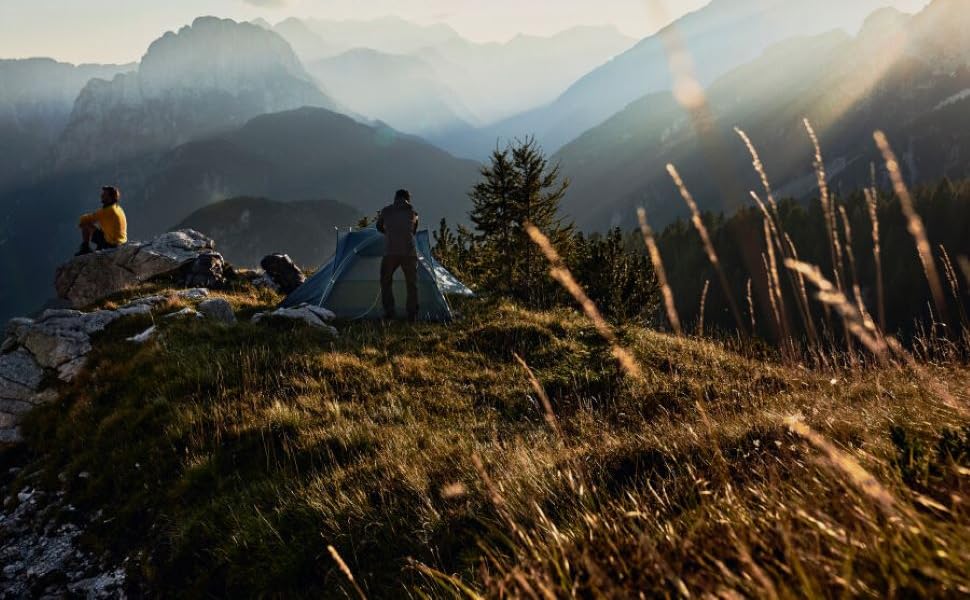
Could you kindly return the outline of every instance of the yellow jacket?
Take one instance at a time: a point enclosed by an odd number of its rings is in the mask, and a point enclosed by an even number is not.
[[[83,215],[80,219],[80,226],[98,225],[103,233],[107,242],[113,245],[121,245],[127,243],[127,225],[125,213],[118,203],[104,207],[92,213]]]

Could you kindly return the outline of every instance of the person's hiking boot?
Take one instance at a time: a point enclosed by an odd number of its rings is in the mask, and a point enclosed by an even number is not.
[[[81,243],[79,250],[75,255],[77,257],[89,254],[93,252],[88,243]]]

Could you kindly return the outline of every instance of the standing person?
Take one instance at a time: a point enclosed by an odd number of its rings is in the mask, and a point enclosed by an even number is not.
[[[417,267],[418,262],[415,239],[419,221],[418,215],[411,203],[411,194],[403,189],[396,192],[394,202],[380,211],[376,226],[385,237],[385,250],[381,265],[380,279],[385,319],[395,318],[395,301],[393,293],[393,277],[397,269],[401,268],[405,276],[407,291],[406,307],[408,319],[415,322],[418,314]]]
[[[119,203],[121,198],[121,193],[118,188],[110,186],[102,187],[101,196],[102,208],[94,212],[83,215],[78,223],[82,233],[82,242],[77,256],[92,253],[90,243],[94,242],[97,251],[116,248],[127,243],[127,223],[125,214]]]

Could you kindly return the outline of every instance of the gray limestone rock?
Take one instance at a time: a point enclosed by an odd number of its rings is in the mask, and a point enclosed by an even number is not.
[[[199,255],[214,249],[213,241],[200,233],[187,229],[164,234],[147,243],[130,243],[120,248],[92,253],[75,258],[60,267],[55,278],[55,287],[59,297],[70,302],[74,307],[82,307],[139,283],[164,274],[171,273],[196,260]]]
[[[206,318],[231,325],[236,323],[236,318],[230,303],[224,299],[218,298],[214,298],[202,302],[198,305],[198,309]]]

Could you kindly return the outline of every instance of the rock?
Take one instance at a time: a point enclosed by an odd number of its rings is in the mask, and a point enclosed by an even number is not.
[[[209,290],[205,288],[195,288],[191,289],[183,290],[176,293],[176,297],[191,301],[198,301],[203,300],[209,296]]]
[[[169,296],[154,295],[135,299],[122,307],[123,308],[131,308],[139,306],[147,306],[150,308],[154,308],[165,303],[169,300]]]
[[[59,297],[70,302],[75,307],[81,307],[154,277],[174,272],[194,261],[201,254],[214,248],[213,240],[193,230],[182,230],[164,234],[147,243],[130,243],[120,248],[87,254],[73,259],[59,268],[55,278],[55,287]]]
[[[139,344],[143,344],[152,338],[156,332],[156,327],[152,326],[147,329],[141,333],[131,337],[127,338],[126,342],[127,341]]]
[[[63,364],[57,369],[58,379],[66,383],[74,380],[80,373],[87,364],[87,358],[83,356]]]
[[[276,285],[282,293],[289,294],[302,285],[306,279],[303,273],[295,264],[289,256],[284,254],[273,254],[263,258],[260,265],[267,275]]]
[[[0,355],[0,399],[14,397],[5,395],[2,390],[5,382],[11,383],[35,391],[40,387],[44,375],[43,370],[37,363],[28,351],[20,349],[8,354]]]
[[[279,292],[280,290],[279,286],[266,273],[262,273],[262,274],[255,278],[251,280],[252,285],[258,288],[266,288],[271,289],[276,292]]]
[[[19,426],[10,428],[0,427],[0,444],[8,444],[12,445],[21,443],[23,440],[22,434]]]
[[[315,328],[327,331],[335,336],[338,335],[338,331],[333,327],[327,324],[326,321],[334,320],[335,316],[332,312],[322,308],[304,304],[295,308],[283,308],[267,313],[260,313],[254,316],[252,320],[256,324],[267,318],[278,318],[302,321]]]
[[[187,307],[179,311],[163,315],[162,319],[194,318],[198,319],[205,318],[198,311],[192,308]]]
[[[206,317],[210,319],[228,324],[236,324],[236,318],[230,303],[224,299],[218,298],[214,298],[202,302],[198,306],[198,310]]]
[[[186,273],[184,283],[188,287],[212,288],[222,286],[226,280],[224,272],[225,266],[225,261],[222,255],[216,252],[205,252],[200,254],[190,263],[184,267]]]

